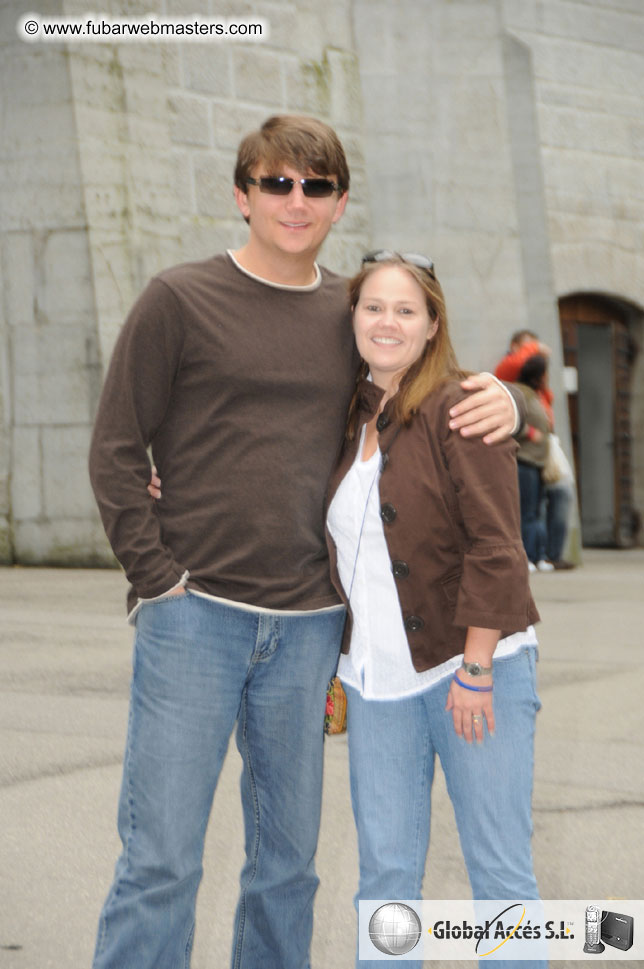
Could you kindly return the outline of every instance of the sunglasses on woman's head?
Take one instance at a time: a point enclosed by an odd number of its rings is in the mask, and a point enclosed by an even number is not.
[[[362,256],[362,263],[372,263],[385,262],[398,259],[425,270],[435,280],[434,264],[433,261],[424,255],[413,253],[400,253],[390,250],[383,249],[370,252]]]
[[[296,181],[301,185],[304,196],[308,198],[326,198],[331,196],[334,191],[341,192],[341,187],[327,178],[303,178],[295,180],[289,177],[281,176],[263,176],[257,179],[248,176],[245,182],[259,187],[260,192],[272,195],[287,196],[291,192]]]

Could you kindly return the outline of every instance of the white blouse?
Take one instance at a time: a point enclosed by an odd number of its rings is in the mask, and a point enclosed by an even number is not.
[[[381,470],[381,454],[379,448],[366,462],[361,459],[365,434],[364,426],[355,461],[341,483],[330,505],[327,522],[337,549],[338,572],[353,614],[352,636],[349,654],[341,654],[338,671],[341,681],[356,689],[367,699],[391,700],[421,692],[455,671],[462,663],[463,653],[440,665],[419,673],[413,667],[380,513],[379,482]],[[534,627],[499,640],[494,654],[495,658],[512,654],[525,645],[537,646]]]

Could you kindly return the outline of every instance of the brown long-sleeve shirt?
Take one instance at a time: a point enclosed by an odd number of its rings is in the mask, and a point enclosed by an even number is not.
[[[90,475],[108,538],[132,585],[129,601],[163,594],[189,569],[188,586],[216,596],[273,609],[313,609],[340,602],[330,582],[324,531],[324,492],[342,440],[356,364],[345,279],[322,269],[320,286],[304,290],[277,288],[248,276],[226,254],[173,268],[154,278],[134,306],[118,338],[99,406],[90,453]],[[150,476],[148,445],[163,481],[163,499],[154,503],[145,490]]]

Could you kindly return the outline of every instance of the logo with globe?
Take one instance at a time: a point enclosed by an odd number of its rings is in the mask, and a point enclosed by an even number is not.
[[[399,902],[391,902],[379,907],[372,915],[369,924],[369,934],[372,944],[381,952],[388,955],[403,955],[411,951],[419,941],[422,931],[420,919],[414,909],[407,905]]]

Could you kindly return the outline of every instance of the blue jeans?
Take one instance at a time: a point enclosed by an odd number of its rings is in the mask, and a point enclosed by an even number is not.
[[[517,460],[520,500],[521,530],[523,544],[529,561],[535,563],[545,558],[546,550],[546,534],[545,525],[541,512],[542,489],[541,470],[534,466]]]
[[[252,612],[188,594],[143,605],[137,617],[129,723],[118,823],[123,849],[100,919],[94,969],[187,969],[190,963],[196,894],[201,879],[204,838],[215,789],[233,727],[237,724],[237,744],[244,763],[241,783],[246,855],[235,922],[232,961],[233,969],[308,969],[313,901],[318,883],[314,863],[319,828],[326,686],[337,665],[344,609],[299,615]]]
[[[416,696],[390,701],[364,700],[356,690],[346,687],[352,801],[358,836],[360,863],[360,882],[355,901],[375,899],[400,900],[422,899],[422,884],[430,833],[431,793],[436,754],[440,758],[454,812],[474,899],[538,899],[531,854],[532,817],[531,810],[535,716],[540,706],[535,687],[535,649],[527,648],[494,662],[494,708],[496,727],[494,738],[486,733],[482,744],[469,744],[455,734],[451,714],[445,711],[450,677]],[[357,969],[377,969],[386,965],[383,960],[356,960]],[[540,969],[547,964],[540,961],[522,961],[516,965],[525,969]],[[421,969],[421,961],[404,961],[405,969]]]
[[[547,535],[546,548],[547,558],[554,563],[562,559],[568,528],[569,517],[573,499],[573,485],[571,481],[565,480],[544,486],[544,492],[546,511],[546,529]]]

